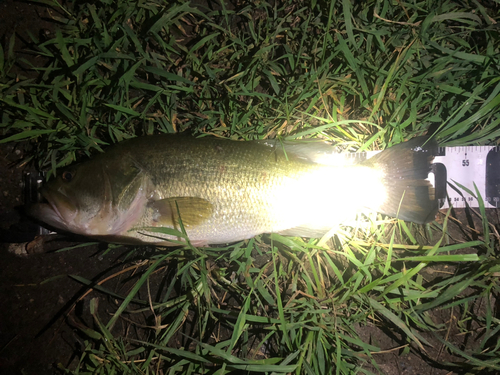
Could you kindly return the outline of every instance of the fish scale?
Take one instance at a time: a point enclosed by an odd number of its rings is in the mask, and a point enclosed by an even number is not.
[[[195,196],[214,203],[214,214],[201,225],[187,229],[190,238],[194,240],[211,237],[211,241],[222,242],[230,242],[239,239],[252,237],[257,233],[268,231],[278,231],[301,225],[301,217],[289,213],[292,202],[280,200],[280,192],[292,189],[291,184],[305,175],[321,168],[301,161],[286,161],[283,155],[276,155],[275,151],[263,146],[248,148],[249,144],[242,142],[230,142],[223,140],[206,140],[203,146],[197,145],[197,153],[188,152],[184,155],[192,159],[177,158],[166,165],[150,168],[145,173],[150,173],[155,181],[163,181],[156,186],[160,199],[167,197],[188,197]],[[169,154],[179,155],[191,140],[172,145]],[[140,221],[143,227],[156,226],[150,215]],[[304,195],[305,191],[297,191],[297,195]],[[261,156],[267,154],[266,158]]]

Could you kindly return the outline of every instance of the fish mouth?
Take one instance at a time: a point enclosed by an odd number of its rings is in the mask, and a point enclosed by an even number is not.
[[[28,209],[28,214],[33,217],[55,228],[70,231],[74,231],[75,225],[74,221],[77,214],[77,209],[74,204],[72,204],[66,195],[56,190],[42,189],[41,194],[44,200],[42,202],[31,205]]]

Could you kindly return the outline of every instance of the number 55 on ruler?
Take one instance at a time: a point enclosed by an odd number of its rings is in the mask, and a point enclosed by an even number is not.
[[[480,195],[484,200],[486,208],[496,208],[500,207],[500,152],[497,147],[489,146],[463,146],[459,147],[448,147],[440,148],[437,156],[435,156],[432,171],[429,177],[434,180],[434,184],[436,189],[436,195],[440,203],[440,208],[449,208],[447,195],[453,207],[464,208],[467,204],[472,207],[479,207],[477,199],[461,189],[459,189],[455,182],[462,185],[475,194],[474,183],[477,187]]]

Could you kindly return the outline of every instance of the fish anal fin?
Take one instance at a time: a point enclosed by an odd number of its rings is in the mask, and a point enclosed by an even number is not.
[[[148,206],[153,212],[153,220],[157,226],[161,226],[179,228],[179,223],[181,220],[184,227],[189,228],[195,227],[205,222],[212,216],[213,210],[213,205],[205,199],[196,197],[172,197],[164,199],[156,200],[149,203]]]
[[[316,238],[320,238],[332,228],[316,228],[311,226],[305,225],[295,227],[291,228],[278,232],[278,234],[286,236],[301,237]]]

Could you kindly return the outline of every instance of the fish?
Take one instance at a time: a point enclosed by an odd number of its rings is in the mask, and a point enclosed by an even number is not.
[[[29,215],[55,229],[105,241],[126,244],[147,244],[163,246],[175,246],[188,240],[195,246],[226,244],[248,239],[263,233],[278,233],[282,235],[319,238],[333,228],[368,210],[419,224],[434,221],[438,206],[433,186],[427,179],[437,144],[425,137],[417,137],[389,148],[359,163],[340,162],[334,147],[323,142],[285,142],[273,140],[237,141],[213,137],[196,137],[176,134],[165,134],[133,138],[116,144],[90,160],[64,168],[40,189],[45,201],[30,206]]]

